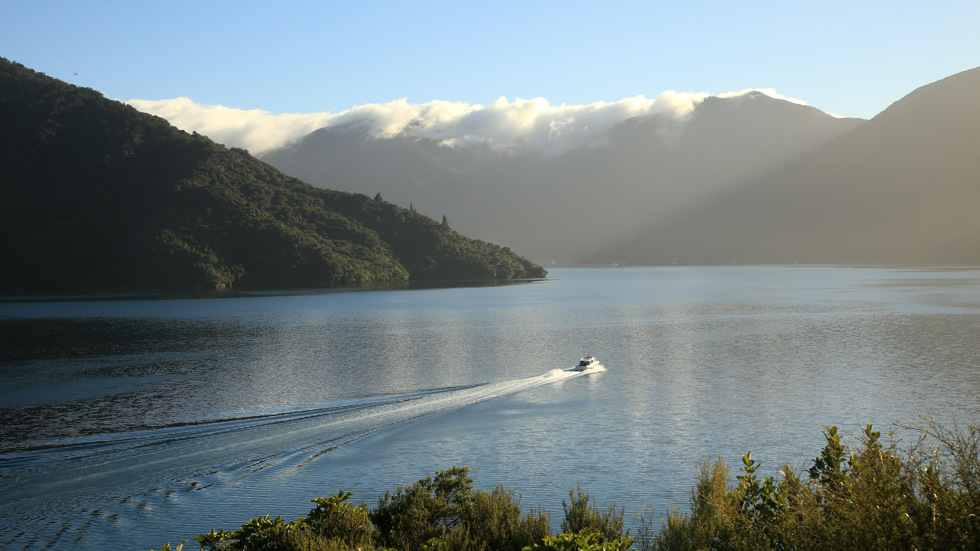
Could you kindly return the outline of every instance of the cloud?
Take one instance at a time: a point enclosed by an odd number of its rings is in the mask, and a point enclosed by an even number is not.
[[[662,115],[674,118],[682,118],[689,114],[708,94],[684,94],[668,91],[651,100],[642,95],[610,103],[598,102],[586,105],[552,105],[544,98],[506,100],[503,96],[488,106],[472,110],[457,119],[427,129],[418,135],[439,141],[447,146],[458,147],[481,145],[504,150],[523,145],[547,155],[557,155],[573,149],[593,147],[604,144],[609,130],[615,125],[631,117]]]
[[[652,99],[641,95],[612,102],[597,102],[586,105],[553,105],[543,98],[509,100],[503,96],[487,106],[438,100],[414,105],[403,98],[386,103],[366,104],[335,113],[289,114],[274,114],[258,109],[246,110],[197,103],[186,97],[164,100],[131,100],[126,102],[142,111],[163,117],[179,128],[200,133],[228,146],[243,147],[257,155],[285,146],[317,129],[325,127],[343,127],[361,130],[374,137],[381,139],[404,135],[432,139],[448,147],[484,146],[503,151],[529,147],[545,155],[558,155],[574,149],[597,147],[605,144],[608,131],[627,118],[658,115],[682,121],[709,95],[705,93],[684,93],[669,90]],[[782,96],[771,89],[752,89],[724,94],[719,97],[735,97],[758,91],[779,99],[804,104],[802,100]]]
[[[188,132],[195,131],[229,147],[243,147],[256,155],[280,147],[329,123],[332,116],[328,113],[300,114],[274,114],[258,109],[246,110],[231,108],[219,105],[204,105],[196,103],[184,96],[173,99],[159,100],[132,99],[126,102],[141,111],[162,117],[177,127]]]
[[[753,92],[758,92],[766,95],[770,97],[801,105],[809,105],[806,101],[801,99],[785,96],[779,93],[775,90],[771,88],[752,88],[734,92],[729,92],[719,95],[720,98],[732,98],[745,96]]]

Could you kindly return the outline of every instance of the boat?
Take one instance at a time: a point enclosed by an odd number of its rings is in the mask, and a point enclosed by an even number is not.
[[[572,368],[572,371],[584,371],[590,368],[595,367],[599,365],[599,361],[595,357],[591,356],[584,356],[576,366]]]

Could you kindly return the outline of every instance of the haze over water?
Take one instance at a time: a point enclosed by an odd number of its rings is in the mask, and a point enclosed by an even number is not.
[[[941,422],[977,420],[980,409],[980,270],[900,270],[823,267],[719,267],[689,268],[559,269],[545,281],[497,286],[256,294],[216,299],[0,302],[0,545],[6,549],[97,545],[153,549],[216,528],[230,529],[265,513],[292,519],[309,511],[309,499],[346,490],[373,507],[379,495],[454,465],[468,465],[480,489],[501,484],[521,494],[523,507],[546,506],[556,528],[568,490],[579,483],[603,508],[614,501],[630,515],[648,504],[660,512],[685,505],[699,460],[722,455],[732,466],[749,450],[770,475],[783,463],[798,465],[820,453],[822,426],[835,424],[854,439],[866,422],[886,431],[926,414]],[[584,354],[595,354],[608,370],[576,376],[564,372]]]

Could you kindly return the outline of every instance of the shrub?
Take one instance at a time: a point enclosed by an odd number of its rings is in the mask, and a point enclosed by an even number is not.
[[[564,515],[559,535],[549,535],[549,514],[542,510],[523,513],[514,492],[499,486],[491,492],[474,491],[468,468],[454,467],[383,496],[374,512],[350,502],[351,492],[318,499],[307,517],[291,522],[266,516],[251,520],[235,531],[212,531],[194,538],[204,550],[363,551],[379,548],[412,551],[624,551],[639,543],[639,551],[776,549],[813,550],[876,549],[933,549],[972,550],[980,548],[980,428],[974,424],[944,428],[927,420],[915,445],[900,451],[893,437],[887,445],[869,424],[855,449],[845,446],[836,427],[825,428],[826,444],[807,470],[783,467],[778,478],[758,476],[759,463],[747,452],[733,484],[723,458],[702,462],[690,499],[690,512],[669,511],[656,532],[652,526],[652,509],[635,516],[639,539],[623,535],[623,511],[613,505],[603,512],[579,486],[563,503]]]
[[[408,488],[398,487],[394,493],[388,492],[379,500],[378,507],[368,515],[376,528],[380,545],[401,550],[419,550],[428,540],[444,538],[450,529],[459,523],[464,506],[472,496],[472,480],[468,476],[469,469],[464,467],[454,467],[447,470],[438,471],[434,480],[428,477],[418,481]]]
[[[672,511],[654,539],[653,549],[823,549],[976,549],[980,538],[980,459],[980,429],[970,424],[965,431],[958,428],[943,429],[928,421],[920,439],[909,451],[901,452],[894,441],[886,446],[881,440],[881,434],[866,426],[860,447],[848,450],[842,443],[837,427],[825,428],[826,445],[803,477],[790,467],[783,467],[780,480],[757,477],[758,465],[748,452],[743,458],[743,469],[734,488],[728,484],[728,471],[721,459],[702,466],[698,483],[692,494],[690,515]]]
[[[319,540],[336,540],[352,548],[366,547],[374,540],[374,528],[372,524],[365,504],[355,505],[349,502],[354,493],[341,491],[330,497],[313,499],[312,502],[316,504],[304,521],[306,529]]]
[[[531,546],[525,547],[523,551],[627,551],[635,541],[631,538],[623,537],[603,542],[600,535],[593,533],[570,533],[564,532],[556,536],[546,536],[541,543]]]
[[[731,529],[725,522],[730,516],[729,490],[728,485],[729,469],[721,457],[712,462],[703,461],[699,468],[697,483],[691,491],[690,504],[691,513],[686,515],[676,510],[670,511],[666,519],[662,522],[661,529],[653,538],[651,549],[691,550],[712,548]]]
[[[230,551],[257,551],[275,549],[280,550],[286,550],[290,549],[291,534],[297,530],[301,521],[286,522],[279,516],[271,518],[267,515],[249,521],[242,525],[239,529],[228,532],[218,532],[214,531],[203,537],[194,538],[200,542],[204,550],[206,540],[209,544],[209,549],[222,549]]]
[[[624,519],[624,509],[616,510],[615,504],[611,505],[605,512],[599,510],[594,501],[590,499],[589,494],[581,489],[581,485],[577,485],[576,491],[569,490],[570,503],[563,500],[564,518],[560,531],[574,534],[595,533],[601,541],[612,541],[623,535]]]
[[[504,489],[503,486],[498,486],[491,492],[475,491],[470,500],[463,505],[459,525],[451,530],[446,539],[447,548],[456,551],[520,551],[525,547],[540,541],[550,533],[550,515],[546,512],[533,510],[523,515],[519,498],[515,498],[515,493]]]

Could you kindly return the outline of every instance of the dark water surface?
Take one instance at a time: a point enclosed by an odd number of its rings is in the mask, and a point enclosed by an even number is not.
[[[699,460],[721,454],[732,465],[748,450],[770,475],[784,462],[799,465],[820,453],[822,426],[835,424],[854,436],[866,422],[886,430],[928,415],[940,421],[978,421],[980,411],[980,269],[936,270],[812,267],[559,269],[545,281],[506,286],[259,294],[208,299],[0,301],[0,549],[71,548],[75,545],[149,549],[266,514],[292,519],[310,511],[309,499],[347,490],[373,507],[379,495],[453,465],[469,466],[478,488],[489,489],[500,483],[522,495],[522,505],[547,507],[557,528],[568,491],[579,483],[603,508],[613,502],[632,511],[685,506]],[[584,375],[563,372],[585,354],[596,354],[608,370]]]

